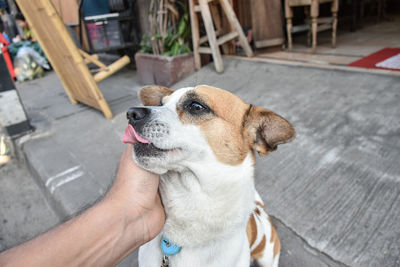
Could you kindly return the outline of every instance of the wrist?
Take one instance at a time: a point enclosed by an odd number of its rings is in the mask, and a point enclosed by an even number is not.
[[[154,202],[145,207],[139,203],[126,202],[126,201],[107,196],[104,200],[104,205],[106,205],[113,215],[113,217],[117,219],[123,232],[123,235],[128,237],[133,246],[137,247],[151,240],[160,232],[165,220],[165,215],[158,193],[155,197]]]
[[[125,212],[117,202],[112,201],[109,199],[104,199],[92,208],[89,217],[92,218],[91,223],[91,228],[98,233],[93,236],[98,236],[91,246],[99,248],[94,250],[94,254],[102,255],[102,263],[90,262],[89,266],[109,266],[117,264],[130,254],[142,244],[142,238],[140,235],[140,228],[138,228],[137,223],[130,216],[126,216]]]

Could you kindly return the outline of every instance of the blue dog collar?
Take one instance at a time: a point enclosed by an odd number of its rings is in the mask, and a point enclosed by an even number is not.
[[[162,236],[161,243],[161,249],[163,254],[169,256],[175,255],[175,254],[179,253],[182,247],[175,244],[169,241],[167,238],[163,237]]]

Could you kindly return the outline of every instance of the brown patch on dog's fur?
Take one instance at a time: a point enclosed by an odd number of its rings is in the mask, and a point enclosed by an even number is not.
[[[290,141],[294,138],[295,132],[292,126],[284,119],[278,115],[268,110],[247,104],[234,94],[224,90],[208,86],[198,86],[193,90],[188,92],[183,96],[179,102],[183,101],[191,94],[192,94],[211,109],[212,113],[207,114],[197,117],[193,117],[178,105],[177,109],[178,115],[182,123],[199,125],[218,160],[230,165],[239,165],[253,149],[263,156],[276,149],[277,145]]]
[[[285,143],[290,141],[294,139],[296,134],[294,129],[290,123],[286,120],[278,115],[270,111],[254,105],[249,113],[245,128],[249,130],[254,138],[253,149],[255,150],[262,156],[266,155],[275,150],[279,144]]]
[[[274,244],[273,254],[274,258],[279,252],[280,254],[281,246],[280,241],[276,230],[270,218],[268,216],[269,223],[270,221],[271,229],[271,234],[270,243]]]
[[[143,88],[142,88],[139,93],[139,97],[142,103],[146,106],[160,106],[164,103],[162,101],[164,97],[169,95],[173,93],[174,91],[168,88],[160,86],[147,86]]]
[[[246,231],[250,246],[251,247],[254,243],[256,241],[257,235],[257,227],[256,222],[254,216],[254,214],[251,214],[249,219],[247,225]]]
[[[210,146],[218,160],[230,165],[238,165],[245,159],[251,149],[249,145],[249,140],[250,136],[244,130],[242,120],[250,106],[238,97],[227,91],[207,86],[198,86],[192,91],[190,91],[183,96],[180,102],[184,100],[189,94],[193,94],[211,109],[212,113],[201,116],[195,118],[183,110],[178,108],[178,116],[183,123],[192,123],[200,126]]]
[[[255,259],[258,259],[262,257],[264,253],[264,251],[266,244],[266,237],[264,234],[263,237],[261,241],[254,250],[251,251],[251,257]]]
[[[259,207],[264,208],[264,204],[263,203],[259,201],[255,201],[256,205],[261,206]]]

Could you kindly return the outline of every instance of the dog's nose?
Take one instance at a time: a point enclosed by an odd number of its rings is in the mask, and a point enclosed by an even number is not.
[[[127,119],[132,123],[136,123],[146,118],[149,113],[150,115],[150,110],[146,108],[129,108],[127,112]]]

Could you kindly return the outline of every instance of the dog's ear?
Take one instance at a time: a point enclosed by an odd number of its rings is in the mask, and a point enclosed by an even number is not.
[[[288,142],[294,139],[296,135],[296,133],[292,125],[288,121],[276,114],[270,111],[257,106],[251,106],[248,112],[247,116],[245,120],[245,127],[250,134],[250,138],[252,138],[251,143],[253,150],[257,151],[260,156],[264,156],[277,149],[277,145]]]
[[[143,88],[142,88],[139,93],[139,97],[142,103],[146,106],[161,106],[163,97],[167,96],[173,93],[174,91],[168,88],[160,86],[147,86]]]

